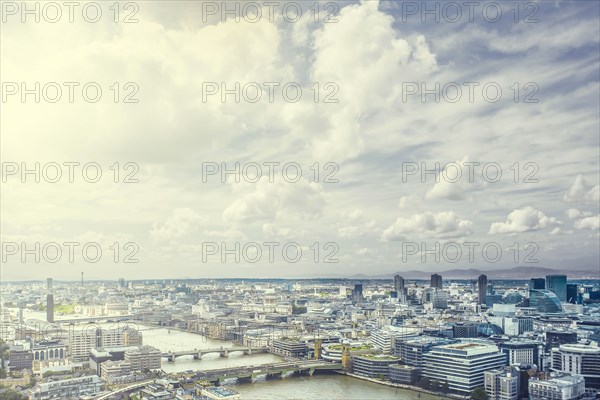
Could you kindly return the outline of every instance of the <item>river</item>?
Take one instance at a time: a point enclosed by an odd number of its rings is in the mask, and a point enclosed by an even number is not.
[[[365,399],[388,400],[437,400],[441,397],[423,394],[419,397],[417,392],[382,385],[339,374],[318,375],[291,377],[280,380],[264,380],[249,384],[238,384],[231,386],[242,394],[242,400],[360,400]],[[235,351],[227,357],[220,357],[218,353],[204,355],[201,360],[194,360],[192,356],[186,356],[178,357],[175,362],[169,362],[163,358],[162,369],[166,372],[174,373],[189,370],[207,370],[240,366],[266,364],[281,361],[281,357],[271,354],[262,354],[244,355]],[[164,328],[138,326],[143,334],[143,342],[159,349],[164,352],[196,349],[217,348],[222,347],[227,348],[236,347],[233,343],[210,339],[201,335]],[[29,312],[28,318],[43,318],[45,314],[37,312]],[[100,326],[108,328],[114,327],[113,324],[101,323]]]
[[[242,400],[323,400],[356,400],[360,399],[395,400],[415,400],[419,398],[417,393],[412,391],[394,388],[338,374],[293,377],[277,380],[260,381],[250,384],[240,384],[232,387],[242,394]],[[276,362],[282,360],[278,356],[270,354],[259,354],[248,356],[233,352],[228,358],[222,358],[216,353],[203,356],[201,360],[194,360],[192,356],[181,356],[173,363],[163,359],[162,367],[165,372],[178,372],[188,370],[206,370],[239,366],[251,364],[256,365]],[[140,327],[143,334],[144,343],[158,348],[163,351],[172,351],[194,349],[226,347],[234,347],[232,343],[209,339],[200,335],[172,330],[161,328],[157,329]],[[425,394],[421,394],[420,400],[437,400],[441,397]]]

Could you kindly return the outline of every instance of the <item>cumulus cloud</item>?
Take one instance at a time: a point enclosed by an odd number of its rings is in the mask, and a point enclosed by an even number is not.
[[[465,163],[469,162],[469,157],[464,157],[463,159],[455,162],[444,165],[437,178],[438,182],[426,193],[425,199],[441,199],[457,201],[464,200],[473,200],[467,194],[468,186],[481,185],[481,183],[474,180],[471,182],[469,177],[468,168]]]
[[[598,185],[594,186],[588,185],[584,177],[580,173],[574,180],[572,184],[564,195],[563,199],[568,202],[577,202],[598,204],[600,201],[600,186]]]
[[[302,179],[295,183],[286,182],[282,179],[277,179],[273,182],[269,182],[269,177],[263,176],[257,183],[243,186],[231,183],[235,191],[241,192],[239,198],[232,202],[223,212],[223,222],[228,223],[249,223],[259,221],[266,223],[272,223],[278,220],[296,220],[306,218],[314,218],[321,214],[325,205],[325,200],[322,185]]]
[[[579,219],[578,219],[574,222],[574,226],[578,229],[598,230],[600,225],[600,213],[599,215],[586,217]]]
[[[154,223],[150,234],[153,239],[157,241],[178,239],[199,228],[206,222],[207,218],[202,216],[192,209],[186,208],[180,208],[174,210],[171,216],[170,216],[162,223]]]
[[[542,212],[533,208],[529,206],[524,208],[512,211],[508,216],[507,221],[503,222],[493,222],[488,234],[495,234],[508,233],[508,234],[525,232],[530,231],[535,231],[561,224],[556,218],[547,216]]]
[[[414,215],[408,218],[399,217],[394,224],[385,229],[381,236],[384,241],[389,241],[404,240],[411,237],[422,238],[454,238],[463,237],[471,234],[472,221],[460,218],[454,211],[438,212],[439,213],[426,212]]]
[[[356,254],[363,256],[371,255],[373,254],[372,250],[371,250],[367,248],[362,248],[358,250],[357,249]]]

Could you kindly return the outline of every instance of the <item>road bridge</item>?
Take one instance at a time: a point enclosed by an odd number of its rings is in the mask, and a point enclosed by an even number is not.
[[[182,356],[188,355],[192,355],[196,359],[201,359],[203,355],[211,353],[219,353],[221,357],[228,357],[230,353],[235,352],[243,352],[244,355],[250,355],[258,353],[263,353],[268,352],[269,349],[266,347],[260,347],[256,348],[250,347],[234,347],[228,348],[221,347],[217,348],[197,349],[170,352],[162,353],[162,357],[167,358],[169,362],[175,362],[176,358]]]
[[[342,369],[341,363],[336,363],[312,360],[295,360],[289,361],[262,365],[220,369],[199,372],[197,378],[201,380],[205,380],[210,382],[214,385],[219,385],[225,380],[234,379],[240,382],[251,382],[257,378],[263,376],[267,379],[281,379],[289,374],[294,375],[312,375],[316,372],[338,371]]]

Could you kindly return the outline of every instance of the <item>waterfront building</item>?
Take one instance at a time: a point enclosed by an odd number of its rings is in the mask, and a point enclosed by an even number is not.
[[[378,354],[380,355],[365,355],[352,357],[352,369],[353,373],[372,378],[389,378],[389,367],[395,364],[399,364],[400,360],[398,357]]]
[[[308,351],[308,348],[305,342],[302,342],[297,339],[286,338],[282,338],[273,340],[271,348],[272,353],[280,355],[287,357],[302,357],[306,355]]]
[[[422,367],[424,362],[423,356],[435,346],[449,344],[458,343],[461,341],[433,336],[421,336],[417,337],[414,337],[409,340],[396,340],[394,354],[402,359],[402,362],[407,365],[418,367]]]
[[[497,346],[488,342],[478,341],[471,341],[439,346],[435,346],[432,350],[424,355],[425,365],[422,375],[438,381],[447,381],[451,391],[463,395],[468,395],[477,387],[484,386],[484,372],[506,366],[506,355],[500,352]]]
[[[71,358],[75,361],[87,361],[89,354],[92,349],[105,347],[107,348],[129,346],[137,346],[142,344],[142,333],[130,328],[124,327],[125,328],[107,329],[98,328],[92,329],[88,329],[74,330],[69,333],[69,350]]]
[[[413,385],[417,383],[420,377],[420,369],[409,365],[398,364],[394,364],[389,366],[389,378],[391,382],[408,385]]]
[[[161,370],[161,351],[153,347],[146,345],[135,348],[126,350],[124,356],[124,361],[129,362],[131,366],[131,371],[156,370]]]

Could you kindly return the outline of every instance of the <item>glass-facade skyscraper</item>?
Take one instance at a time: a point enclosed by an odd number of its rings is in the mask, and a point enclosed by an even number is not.
[[[545,284],[545,279],[543,278],[532,278],[530,281],[529,289],[546,289]]]
[[[567,301],[567,275],[546,275],[546,289],[553,292],[557,296],[562,303]]]
[[[559,313],[563,311],[561,303],[558,297],[552,292],[548,290],[530,290],[530,307],[536,308],[539,312],[544,313]]]

